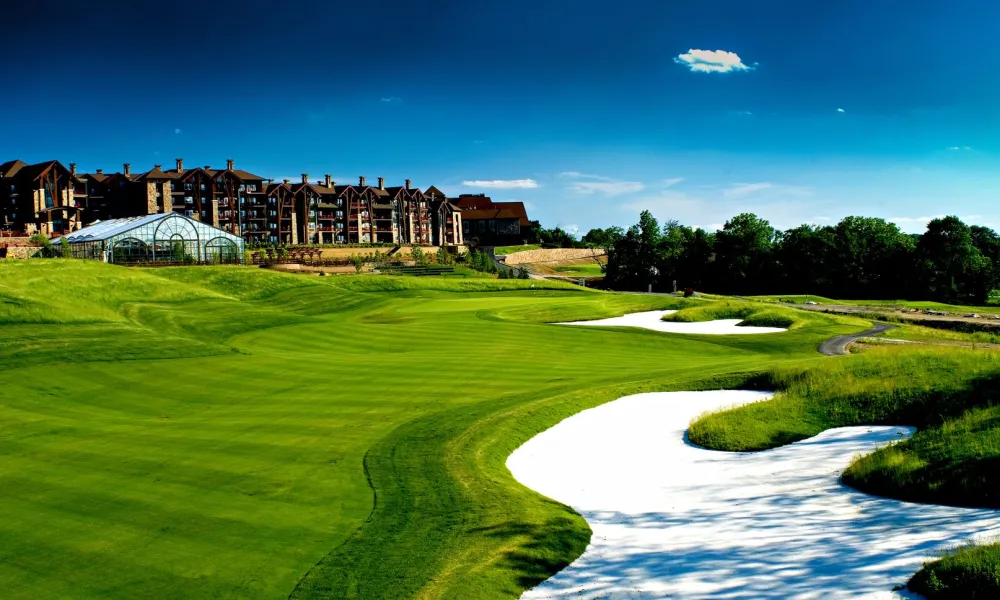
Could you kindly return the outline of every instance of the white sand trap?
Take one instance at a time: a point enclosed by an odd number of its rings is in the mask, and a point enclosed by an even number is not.
[[[728,319],[700,322],[669,322],[661,320],[662,316],[678,312],[671,310],[662,310],[634,313],[619,317],[598,320],[555,323],[561,325],[635,327],[670,333],[693,334],[711,334],[718,335],[775,333],[787,331],[783,328],[746,326],[738,326],[740,319]]]
[[[971,540],[982,542],[1000,533],[1000,511],[966,509],[912,504],[869,496],[842,485],[837,477],[855,456],[913,433],[908,427],[855,427],[830,430],[808,440],[760,453],[723,453],[696,448],[684,440],[689,421],[705,411],[765,399],[768,394],[745,391],[641,393],[572,416],[527,442],[509,457],[507,465],[518,482],[575,508],[591,525],[594,534],[585,553],[565,569],[522,596],[527,599],[616,599],[683,598],[688,599],[887,598],[914,597],[891,591],[895,584],[904,584],[925,561]]]

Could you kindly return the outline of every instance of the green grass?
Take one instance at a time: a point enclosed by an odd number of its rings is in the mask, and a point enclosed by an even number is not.
[[[822,304],[867,306],[887,308],[905,308],[925,310],[935,310],[963,314],[972,312],[1000,314],[1000,306],[971,306],[947,304],[932,301],[894,300],[850,300],[832,299],[820,296],[806,295],[769,295],[765,296],[753,296],[748,298],[764,302],[779,302],[795,304],[805,304],[810,301]]]
[[[541,245],[533,244],[529,244],[525,245],[502,246],[495,248],[495,253],[497,256],[510,254],[516,252],[527,251],[541,249]]]
[[[638,310],[692,308],[704,302],[668,297],[601,293],[562,283],[461,277],[303,276],[243,267],[129,269],[81,261],[0,262],[0,598],[42,598],[513,598],[578,557],[591,531],[580,515],[517,484],[504,465],[507,456],[520,444],[568,415],[633,392],[678,389],[716,389],[761,381],[761,372],[784,372],[788,382],[808,381],[807,373],[847,363],[814,352],[821,339],[865,328],[861,320],[808,313],[787,333],[758,336],[674,336],[641,330],[559,327],[550,322],[614,316]],[[923,381],[940,372],[945,387],[993,368],[988,360],[949,376],[952,365],[943,359]]]
[[[663,321],[680,322],[698,322],[723,319],[741,319],[740,326],[777,327],[784,328],[802,327],[810,322],[825,321],[825,319],[814,319],[807,313],[781,307],[775,307],[759,303],[722,301],[702,304],[663,316]]]
[[[583,264],[560,266],[553,267],[553,270],[563,275],[573,277],[604,277],[601,264],[595,263],[589,263]]]
[[[931,600],[946,600],[956,598],[975,600],[979,599],[984,600],[997,598],[997,592],[1000,587],[1000,545],[986,545],[982,546],[963,548],[939,560],[926,564],[913,578],[909,583],[909,588]]]

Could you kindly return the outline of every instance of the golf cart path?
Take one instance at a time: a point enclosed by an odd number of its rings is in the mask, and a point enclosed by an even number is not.
[[[911,427],[854,427],[831,429],[807,440],[759,453],[714,452],[691,445],[686,438],[687,425],[700,414],[769,398],[769,393],[748,391],[640,393],[576,414],[526,442],[506,462],[514,477],[528,488],[571,506],[587,520],[593,532],[589,547],[575,562],[522,596],[530,600],[658,599],[663,598],[751,600],[825,598],[915,598],[892,588],[905,583],[924,562],[970,540],[982,542],[1000,534],[1000,511],[913,504],[865,495],[840,483],[839,474],[856,456],[912,435]]]
[[[859,339],[879,334],[895,328],[897,326],[884,323],[872,322],[873,327],[860,333],[837,336],[823,342],[819,346],[818,351],[823,354],[829,356],[844,355],[848,354],[848,346]]]

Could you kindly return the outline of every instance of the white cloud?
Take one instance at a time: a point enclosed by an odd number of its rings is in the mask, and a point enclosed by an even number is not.
[[[671,187],[675,185],[684,181],[684,177],[677,177],[675,178],[669,178],[662,181],[662,185],[665,187]]]
[[[579,226],[575,224],[568,224],[566,225],[561,225],[559,226],[562,230],[571,235],[576,236],[579,232]]]
[[[686,53],[681,54],[674,58],[674,62],[688,67],[692,72],[717,73],[726,73],[734,71],[746,71],[754,68],[744,64],[739,56],[735,53],[722,50],[708,51],[710,50],[691,49]]]
[[[642,191],[646,187],[641,182],[619,181],[579,181],[572,184],[569,189],[575,193],[588,195],[596,193],[602,193],[608,196],[615,196]]]
[[[742,111],[738,111],[735,113],[739,116],[752,116],[753,112],[746,110],[740,110]]]
[[[482,140],[473,140],[473,144],[480,145],[478,144],[482,144],[485,142]]]
[[[972,149],[971,147],[967,146],[953,146],[948,148],[948,150],[953,151],[971,151]]]
[[[182,129],[178,128],[175,128],[174,133],[177,134],[182,134]]]
[[[530,189],[539,187],[538,183],[532,179],[517,179],[513,180],[469,180],[461,182],[463,187],[501,189]]]
[[[846,112],[845,109],[841,108],[838,108],[837,107],[836,112],[840,113],[844,113]]]
[[[723,197],[729,199],[737,199],[759,195],[763,192],[766,192],[768,196],[773,197],[779,196],[800,198],[813,195],[813,191],[810,187],[778,184],[767,182],[755,182],[753,183],[735,183],[724,189],[722,192]]]
[[[756,183],[736,183],[723,191],[723,195],[728,198],[737,198],[747,196],[763,190],[769,189],[774,187],[774,184],[767,182],[760,182]]]
[[[386,97],[382,97],[380,101],[383,103],[397,103],[401,101],[401,98],[394,96],[390,96]]]
[[[600,181],[614,181],[614,179],[610,177],[583,173],[576,171],[567,171],[559,173],[558,178],[579,179],[590,179]]]
[[[600,193],[610,196],[615,196],[642,191],[645,187],[644,183],[633,181],[621,181],[610,177],[583,173],[576,171],[566,171],[558,174],[558,178],[577,180],[570,184],[568,189],[574,193],[588,195]]]
[[[832,218],[827,216],[815,216],[817,217],[813,217],[813,220],[817,222],[828,222],[832,221]]]

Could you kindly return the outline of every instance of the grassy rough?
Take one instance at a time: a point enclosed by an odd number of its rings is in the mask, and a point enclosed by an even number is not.
[[[1000,588],[1000,545],[981,546],[964,548],[939,560],[927,564],[909,581],[908,588],[924,596],[930,600],[945,600],[957,598],[976,600],[996,599]]]

